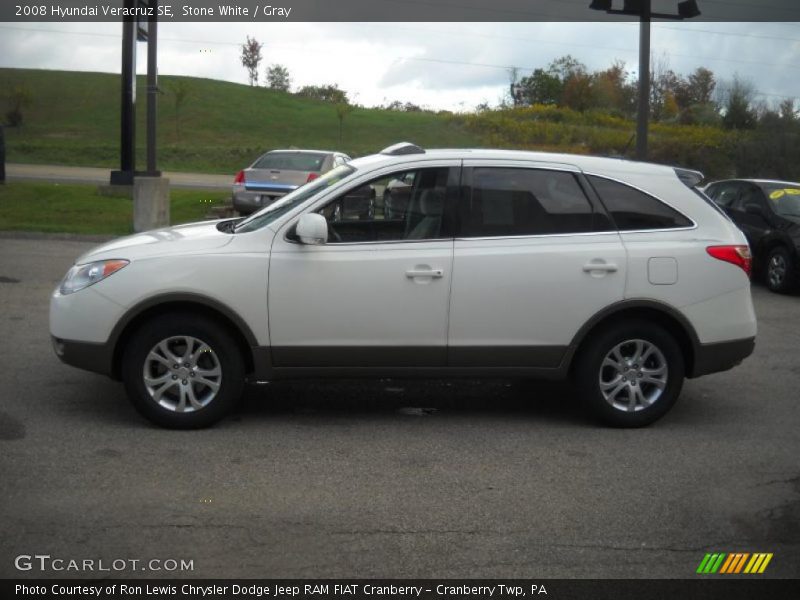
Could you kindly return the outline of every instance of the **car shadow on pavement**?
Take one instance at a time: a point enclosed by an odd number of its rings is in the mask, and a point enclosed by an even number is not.
[[[242,404],[234,419],[248,419],[281,415],[326,415],[335,418],[373,418],[379,416],[385,418],[422,417],[435,415],[464,416],[480,414],[502,417],[511,415],[583,425],[591,424],[571,387],[567,383],[523,380],[384,380],[283,381],[249,387],[246,391]]]
[[[414,417],[462,418],[475,416],[500,419],[512,418],[565,426],[597,428],[598,424],[590,417],[571,386],[565,382],[525,380],[463,379],[441,380],[382,380],[338,380],[280,381],[267,384],[246,386],[242,401],[236,411],[221,424],[275,419],[288,420],[324,419],[361,421],[368,420],[397,421]],[[140,426],[156,428],[136,413],[128,401],[122,384],[99,376],[87,374],[61,381],[59,394],[50,400],[52,410],[58,414],[121,427]],[[737,418],[737,407],[727,405],[722,417],[714,394],[701,385],[687,384],[675,408],[667,418],[671,425],[687,426]],[[84,381],[82,377],[91,378],[91,382]]]

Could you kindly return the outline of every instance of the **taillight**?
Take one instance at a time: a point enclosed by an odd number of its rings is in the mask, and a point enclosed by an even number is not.
[[[719,260],[731,263],[743,269],[749,278],[752,271],[752,257],[750,249],[747,245],[724,245],[720,246],[710,246],[706,248],[709,255]]]
[[[314,180],[319,177],[319,174],[314,172],[313,172],[311,173],[310,173],[306,181],[306,183],[308,183]]]
[[[234,182],[234,184],[244,184],[245,182],[245,172],[244,170],[240,170],[235,177]]]

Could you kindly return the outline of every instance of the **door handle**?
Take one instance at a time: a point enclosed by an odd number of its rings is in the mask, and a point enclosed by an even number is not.
[[[412,269],[406,271],[405,274],[407,278],[427,277],[434,278],[443,278],[443,269]]]
[[[591,262],[583,266],[583,271],[589,273],[595,271],[599,271],[611,273],[618,271],[618,265],[611,263],[595,263]]]

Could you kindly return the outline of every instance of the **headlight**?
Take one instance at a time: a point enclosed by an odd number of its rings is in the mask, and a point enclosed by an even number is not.
[[[108,260],[73,266],[66,275],[59,289],[60,293],[64,295],[78,291],[102,280],[129,264],[129,260],[112,259],[114,260]]]

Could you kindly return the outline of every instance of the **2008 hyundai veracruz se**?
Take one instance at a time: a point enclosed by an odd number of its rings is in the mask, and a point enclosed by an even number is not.
[[[570,378],[589,407],[604,421],[615,426],[644,426],[664,415],[678,398],[684,379],[732,368],[753,352],[756,329],[749,282],[750,254],[744,235],[713,203],[691,187],[703,178],[699,173],[644,163],[593,157],[492,150],[425,150],[410,144],[399,144],[334,169],[248,218],[183,225],[121,238],[82,255],[52,296],[50,320],[55,351],[65,363],[121,379],[136,409],[158,425],[179,428],[205,427],[223,417],[237,402],[246,381],[317,377],[521,377]],[[403,218],[325,219],[326,207],[351,193],[382,192],[388,183],[399,178],[414,182]]]

